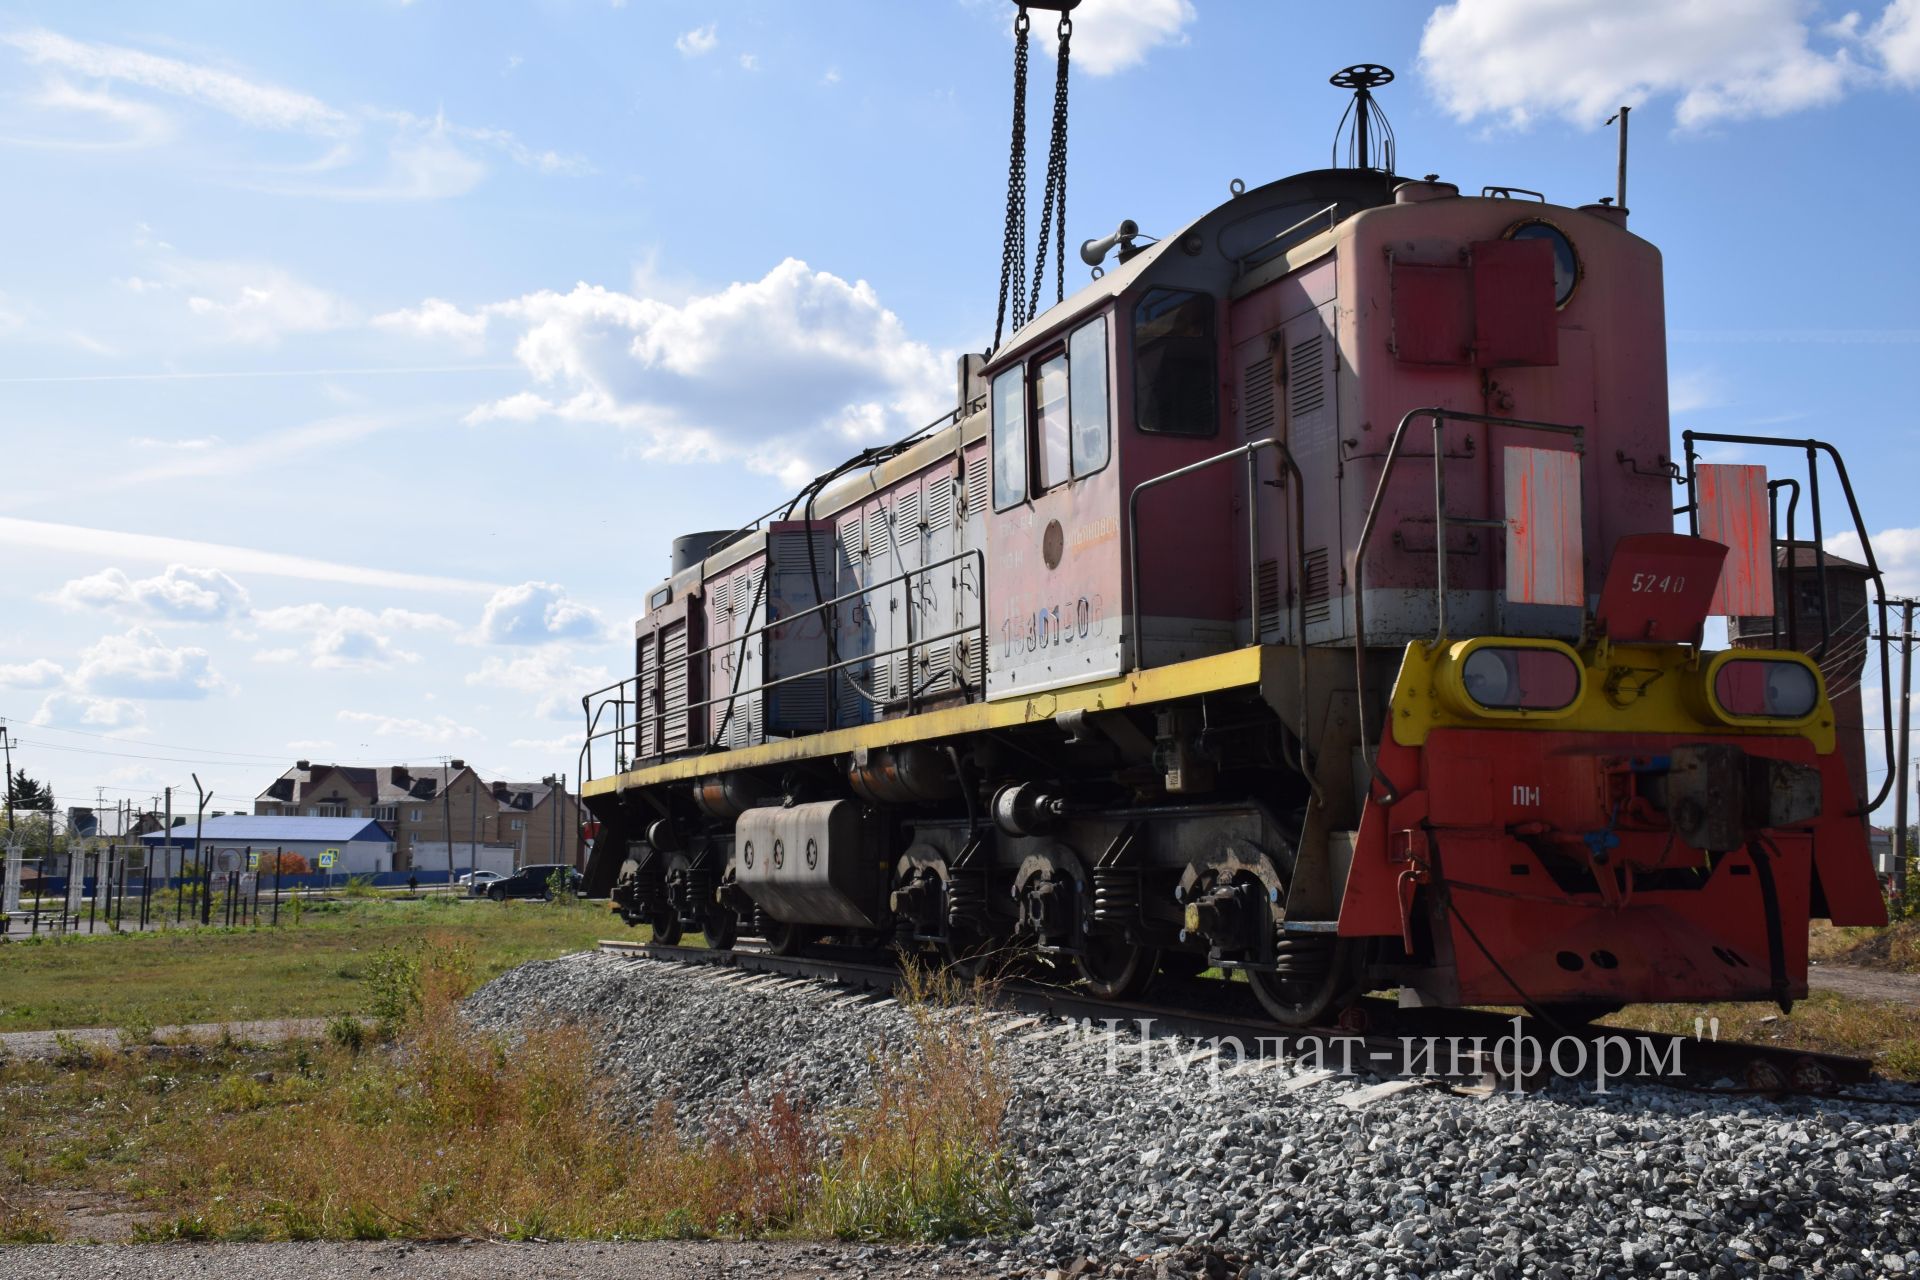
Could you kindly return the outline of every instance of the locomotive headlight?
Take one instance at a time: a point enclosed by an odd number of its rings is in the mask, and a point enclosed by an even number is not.
[[[1517,718],[1557,718],[1571,713],[1577,707],[1584,692],[1584,667],[1571,649],[1555,641],[1492,637],[1459,642],[1450,647],[1447,661],[1438,673],[1438,694],[1459,713],[1480,717]]]
[[[1710,705],[1717,717],[1729,723],[1771,722],[1785,724],[1799,723],[1811,717],[1820,706],[1821,688],[1818,672],[1808,661],[1792,655],[1752,656],[1736,651],[1719,654],[1707,667],[1704,681]]]

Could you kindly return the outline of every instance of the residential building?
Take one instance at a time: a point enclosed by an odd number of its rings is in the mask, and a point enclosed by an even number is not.
[[[433,861],[416,864],[438,870],[450,842],[459,868],[477,860],[482,845],[511,845],[516,851],[515,864],[561,862],[580,865],[579,801],[554,778],[531,783],[484,779],[462,759],[442,765],[343,766],[300,760],[259,794],[254,805],[255,814],[374,819],[391,833],[395,848],[395,871],[413,868],[416,843],[433,844]],[[472,856],[460,856],[463,842]]]

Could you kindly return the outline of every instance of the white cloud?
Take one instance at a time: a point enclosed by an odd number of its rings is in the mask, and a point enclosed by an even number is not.
[[[81,727],[112,730],[137,730],[146,727],[145,712],[134,703],[124,698],[103,698],[68,692],[57,692],[46,698],[31,720],[34,725],[51,727]]]
[[[1882,63],[1889,78],[1895,82],[1910,88],[1920,88],[1920,0],[1892,0],[1865,38],[1869,47]]]
[[[873,289],[787,258],[762,278],[676,301],[581,283],[565,294],[543,291],[465,313],[466,332],[493,325],[516,334],[514,352],[538,386],[478,407],[468,420],[527,422],[549,417],[624,427],[641,436],[640,455],[662,461],[737,460],[760,472],[803,478],[816,470],[823,437],[835,455],[916,429],[947,406],[949,380],[946,359],[909,337],[898,317],[882,305]],[[441,310],[424,306],[414,313],[396,313],[392,324],[455,326]]]
[[[1112,75],[1142,63],[1152,49],[1164,45],[1184,45],[1189,40],[1185,30],[1198,16],[1192,0],[1085,0],[1072,14],[1071,55],[1074,69],[1096,76]],[[1032,15],[1033,32],[1050,56],[1057,54],[1056,22],[1052,14],[1036,11]]]
[[[20,689],[46,689],[58,686],[64,679],[64,667],[47,659],[36,659],[24,664],[0,664],[0,687]]]
[[[249,548],[162,536],[84,527],[0,516],[0,546],[18,546],[41,552],[53,552],[154,563],[193,562],[230,572],[414,591],[453,592],[492,592],[498,589],[495,584],[324,561]]]
[[[310,95],[217,67],[113,45],[84,42],[43,29],[0,35],[0,45],[10,46],[47,75],[39,93],[26,99],[43,131],[39,136],[8,138],[18,144],[94,149],[160,145],[177,132],[172,115],[151,101],[128,96],[136,92],[219,114],[251,130],[308,137],[322,148],[312,159],[249,166],[249,172],[267,174],[262,189],[291,195],[344,200],[405,200],[446,198],[469,192],[489,174],[484,153],[499,152],[516,164],[546,174],[573,174],[591,171],[583,160],[527,146],[507,130],[459,125],[443,117],[370,107],[339,108]],[[97,82],[91,87],[75,87],[68,76]],[[68,122],[97,125],[95,130],[62,127]]]
[[[760,64],[759,56],[753,53],[742,53],[737,60],[741,68],[750,72],[758,71]]]
[[[512,740],[509,745],[516,749],[526,750],[545,755],[564,753],[570,758],[574,757],[580,749],[582,739],[578,736],[565,734],[544,739],[522,738]]]
[[[373,670],[419,661],[420,654],[400,648],[391,633],[398,630],[454,632],[459,627],[453,620],[435,614],[388,608],[377,613],[357,606],[334,607],[316,603],[257,611],[251,618],[262,630],[281,632],[308,632],[306,649],[272,649],[255,654],[257,662],[291,662],[305,656],[316,669]]]
[[[539,644],[562,640],[592,639],[600,635],[604,626],[597,612],[568,598],[563,588],[557,584],[530,581],[495,592],[486,605],[476,631],[479,640],[497,644]]]
[[[428,298],[417,308],[399,310],[375,316],[372,321],[373,326],[400,331],[427,338],[451,338],[467,344],[477,343],[485,337],[488,317],[484,311],[469,313],[442,299]]]
[[[104,696],[167,699],[199,699],[225,686],[223,680],[213,672],[208,651],[194,646],[170,647],[147,628],[134,627],[123,635],[105,636],[82,653],[71,682],[77,691]]]
[[[141,436],[133,437],[129,443],[138,448],[200,452],[212,449],[220,443],[221,438],[215,434],[203,437],[168,439]]]
[[[283,269],[270,264],[192,259],[143,235],[139,244],[154,254],[150,275],[131,277],[122,283],[140,296],[177,296],[188,314],[211,326],[217,336],[242,343],[270,344],[286,334],[326,332],[353,322],[353,309],[336,294],[302,280]]]
[[[56,603],[71,608],[105,608],[170,621],[213,621],[246,613],[249,595],[237,581],[219,570],[174,563],[156,577],[135,580],[114,566],[92,575],[68,581],[49,597]]]
[[[503,688],[536,696],[534,714],[544,718],[571,721],[581,716],[580,698],[592,690],[604,687],[612,681],[607,667],[577,663],[564,647],[556,647],[509,660],[498,657],[487,657],[478,670],[467,675],[466,684],[474,686]]]
[[[684,57],[699,57],[711,52],[718,46],[717,24],[710,23],[705,26],[691,30],[676,38],[675,47]]]
[[[1721,379],[1709,370],[1691,370],[1669,374],[1669,409],[1674,414],[1689,413],[1720,406],[1724,401],[1724,389]]]
[[[460,724],[450,717],[440,716],[430,721],[368,712],[341,710],[336,717],[343,723],[362,726],[374,737],[396,737],[429,744],[452,744],[485,739],[478,729]]]
[[[1889,597],[1905,597],[1920,596],[1920,528],[1888,528],[1871,533],[1877,563],[1882,572],[1886,592]],[[1858,535],[1850,531],[1827,538],[1825,545],[1830,551],[1859,563],[1866,563]]]
[[[1654,96],[1677,95],[1676,119],[1686,129],[1731,119],[1774,116],[1837,101],[1862,70],[1841,43],[1845,34],[1811,30],[1807,0],[1617,0],[1599,7],[1586,0],[1457,0],[1436,9],[1425,26],[1420,53],[1422,70],[1445,108],[1460,121],[1490,117],[1521,127],[1542,114],[1558,115],[1589,128],[1597,127],[1621,104],[1638,106]]]
[[[57,67],[83,76],[139,86],[192,101],[255,127],[338,136],[350,130],[349,117],[309,95],[252,80],[230,72],[115,46],[83,43],[44,29],[0,35],[0,42],[15,47],[36,65]]]

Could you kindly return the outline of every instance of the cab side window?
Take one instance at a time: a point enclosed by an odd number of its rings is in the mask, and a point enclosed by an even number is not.
[[[1039,362],[1034,368],[1033,387],[1033,415],[1038,437],[1038,489],[1045,492],[1071,478],[1068,357],[1064,351]]]
[[[994,379],[992,386],[992,501],[995,510],[1002,510],[1024,501],[1027,496],[1027,452],[1024,377],[1024,368],[1016,367],[1002,373]]]
[[[1072,436],[1072,474],[1077,478],[1099,471],[1107,464],[1110,454],[1107,330],[1106,318],[1102,316],[1076,330],[1069,339],[1068,350]]]
[[[1136,425],[1142,432],[1199,437],[1216,435],[1218,427],[1216,397],[1214,302],[1210,295],[1184,290],[1152,289],[1135,305],[1133,319]]]

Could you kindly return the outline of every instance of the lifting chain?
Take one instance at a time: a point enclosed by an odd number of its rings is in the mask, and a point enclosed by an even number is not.
[[[1026,97],[1031,19],[1024,4],[1019,9],[1015,23],[1015,60],[1008,188],[1000,281],[993,348],[997,350],[1008,331],[1017,332],[1038,313],[1050,240],[1054,249],[1057,302],[1064,297],[1068,84],[1072,23],[1067,13],[1070,3],[1061,8],[1053,115],[1039,239],[1030,293],[1026,289]]]
[[[1030,20],[1023,6],[1015,20],[1015,59],[1012,124],[1007,202],[999,294],[993,347],[1000,348],[1010,292],[1013,306],[1012,327],[1017,332],[1023,323],[1023,300],[1019,294],[1025,273],[1025,207],[1026,185],[1025,140],[1025,109]]]
[[[1045,188],[1032,287],[1026,318],[1030,321],[1040,313],[1040,292],[1044,277],[1050,229],[1055,233],[1056,303],[1064,298],[1064,264],[1066,205],[1069,49],[1072,26],[1070,17],[1063,11],[1058,26],[1058,48],[1054,108]]]

